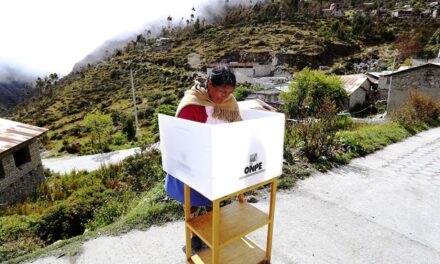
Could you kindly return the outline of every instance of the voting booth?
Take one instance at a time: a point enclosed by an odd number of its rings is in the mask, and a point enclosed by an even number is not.
[[[240,109],[240,113],[243,121],[230,123],[211,125],[159,114],[160,146],[164,171],[185,183],[185,209],[187,237],[187,248],[190,248],[190,232],[196,233],[210,248],[206,251],[191,257],[191,252],[187,250],[187,257],[188,263],[231,263],[243,259],[244,263],[250,263],[248,258],[270,262],[270,250],[277,177],[282,173],[285,114],[264,111]],[[271,183],[271,205],[268,214],[264,213],[243,201],[241,194],[252,189],[262,186]],[[194,189],[209,199],[213,201],[213,212],[191,220],[189,212],[189,188]],[[265,251],[254,245],[244,237],[248,233],[266,225],[270,226],[267,246]],[[219,208],[219,202],[237,195],[241,197],[238,203]],[[227,253],[227,247],[236,252],[233,254],[237,260],[231,259],[231,254]],[[237,255],[236,250],[242,248],[243,254]]]

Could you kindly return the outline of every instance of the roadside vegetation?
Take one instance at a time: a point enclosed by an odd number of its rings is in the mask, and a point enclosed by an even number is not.
[[[20,105],[9,115],[12,119],[44,127],[50,130],[42,141],[45,148],[57,154],[88,154],[151,144],[158,140],[157,114],[174,115],[178,101],[186,89],[192,85],[195,73],[206,69],[189,65],[186,58],[190,53],[198,53],[205,62],[220,61],[225,58],[238,60],[242,57],[265,62],[273,51],[278,51],[290,71],[295,71],[296,77],[288,92],[282,95],[290,121],[286,126],[284,153],[285,162],[279,184],[280,189],[293,188],[298,179],[303,179],[316,170],[324,171],[348,162],[352,158],[363,156],[421,131],[440,124],[440,104],[415,91],[401,110],[390,114],[391,118],[379,124],[353,123],[348,116],[337,115],[348,101],[339,78],[312,69],[322,64],[330,65],[335,73],[353,73],[353,62],[378,55],[382,50],[382,45],[400,45],[403,50],[424,47],[430,55],[439,49],[439,20],[418,21],[416,16],[407,22],[402,20],[370,18],[354,13],[346,18],[336,19],[319,17],[322,3],[285,0],[257,4],[252,8],[239,7],[231,8],[212,25],[205,24],[204,19],[191,17],[185,26],[162,28],[161,36],[170,38],[169,43],[160,47],[155,39],[139,35],[137,39],[96,65],[90,65],[61,79],[55,74],[37,80],[38,94],[26,103]],[[102,234],[116,234],[136,228],[142,229],[183,217],[182,205],[168,199],[163,189],[164,174],[162,170],[159,151],[150,151],[130,157],[119,164],[105,167],[93,172],[80,171],[62,175],[46,171],[46,179],[32,199],[0,209],[0,262],[17,262],[65,245]],[[140,130],[138,138],[132,114],[133,106],[129,75],[133,69]],[[245,98],[249,90],[246,86],[239,86],[234,95],[240,99]],[[363,49],[364,45],[371,45],[369,55]]]
[[[181,205],[167,197],[163,188],[164,173],[161,164],[160,153],[154,150],[127,158],[122,163],[105,167],[93,172],[80,171],[62,175],[46,171],[46,180],[40,187],[35,198],[3,208],[0,219],[0,261],[25,259],[78,240],[78,236],[83,239],[95,236],[99,233],[118,234],[135,228],[142,229],[158,224],[183,218],[183,210]],[[370,124],[354,123],[346,116],[337,115],[345,99],[339,92],[341,84],[335,79],[305,68],[299,75],[303,77],[293,82],[288,93],[282,96],[293,101],[286,103],[286,111],[297,121],[286,125],[284,153],[285,162],[279,184],[279,189],[288,189],[294,187],[297,179],[303,179],[316,170],[325,171],[333,167],[348,163],[350,159],[366,155],[423,130],[440,125],[440,102],[436,102],[414,90],[404,107],[392,114],[391,118],[379,124]],[[326,90],[328,96],[322,95],[319,105],[311,108],[306,97],[318,92],[321,88]],[[170,105],[159,107],[155,113],[162,113],[173,115],[176,107]],[[304,99],[298,100],[300,94]]]

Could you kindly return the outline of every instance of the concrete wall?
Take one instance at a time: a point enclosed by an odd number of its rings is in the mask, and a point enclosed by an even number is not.
[[[391,84],[390,96],[388,104],[388,113],[398,109],[400,107],[405,103],[409,95],[412,88],[416,88],[423,94],[431,97],[436,100],[440,100],[440,67],[432,65],[427,65],[427,66],[403,72],[393,75],[392,79]]]
[[[254,66],[255,72],[255,77],[262,77],[271,75],[271,70],[269,65],[256,65]]]
[[[0,182],[0,204],[10,203],[23,200],[27,197],[35,193],[36,188],[43,182],[44,178],[43,168],[41,162],[38,146],[36,139],[31,140],[33,141],[27,142],[22,146],[28,146],[31,159],[30,161],[18,167],[16,167],[15,161],[13,155],[14,151],[21,149],[22,145],[17,150],[8,151],[0,156],[0,160],[4,171],[4,178]]]

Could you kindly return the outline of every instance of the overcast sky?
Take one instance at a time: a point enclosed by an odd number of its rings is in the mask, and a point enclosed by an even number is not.
[[[61,75],[67,74],[72,68],[74,64],[82,59],[107,40],[124,37],[131,33],[140,32],[153,21],[166,21],[166,17],[170,15],[180,20],[181,17],[189,18],[192,6],[196,7],[207,0],[106,0],[0,0],[0,67],[6,65],[16,67],[40,75],[55,72]]]

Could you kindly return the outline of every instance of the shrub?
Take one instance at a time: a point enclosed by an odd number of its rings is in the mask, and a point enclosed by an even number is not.
[[[13,216],[0,217],[0,261],[2,262],[7,260],[30,252],[43,246],[43,242],[37,235],[36,227],[39,220],[36,215],[24,216],[13,215]]]
[[[154,150],[143,154],[139,154],[132,156],[128,157],[124,162],[123,166],[120,180],[126,183],[129,188],[133,191],[138,192],[146,191],[150,189],[153,185],[164,177],[159,151]]]
[[[423,95],[420,91],[416,90],[411,90],[410,94],[408,99],[402,107],[391,114],[392,119],[400,124],[408,130],[413,133],[426,128],[430,126],[434,126],[440,124],[440,103],[434,101],[431,97]]]
[[[308,68],[304,68],[301,72],[297,73],[289,87],[289,92],[281,92],[281,97],[284,102],[285,111],[294,117],[305,116],[314,116],[321,111],[322,105],[326,97],[327,98],[334,103],[337,110],[340,110],[346,107],[348,100],[348,96],[343,88],[342,83],[339,77],[334,75],[328,75],[321,71],[311,70]]]
[[[117,146],[124,145],[126,142],[127,144],[127,138],[126,134],[121,133],[123,132],[118,131],[118,132],[114,134],[112,138],[114,146],[115,145],[119,145]]]
[[[86,225],[88,229],[89,228],[94,229],[108,225],[112,223],[123,214],[124,210],[124,205],[121,203],[117,201],[112,201],[108,203],[107,203],[102,207],[98,208],[93,214],[93,220]]]
[[[316,118],[306,117],[299,119],[297,124],[294,125],[293,129],[288,129],[291,133],[290,140],[291,144],[299,148],[309,160],[313,162],[316,161],[320,158],[326,159],[332,156],[333,152],[337,147],[337,143],[335,135],[339,125],[336,114],[337,114],[337,106],[327,98],[323,102],[320,110],[316,113]]]
[[[243,86],[239,86],[234,90],[233,94],[237,101],[243,101],[247,96],[249,92],[247,88]]]

